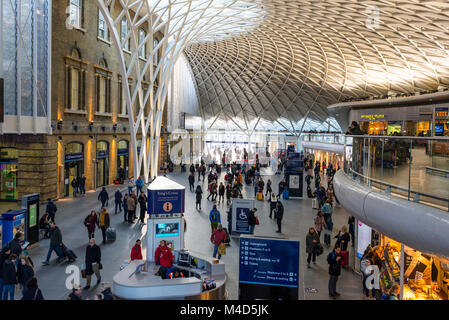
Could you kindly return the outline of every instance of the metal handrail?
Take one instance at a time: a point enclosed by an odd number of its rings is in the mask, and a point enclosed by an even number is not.
[[[447,140],[449,143],[449,137],[429,137],[401,136],[389,136],[371,135],[345,135],[346,137],[361,138],[370,138],[375,139],[379,138],[396,139],[416,140]]]
[[[349,171],[363,178],[381,185],[388,186],[392,188],[397,189],[401,191],[408,192],[421,195],[429,198],[434,199],[445,202],[447,202],[449,206],[449,199],[440,197],[423,192],[414,190],[384,182],[383,181],[368,177],[360,173],[355,171],[351,168],[349,168]],[[449,207],[448,210],[449,212]]]

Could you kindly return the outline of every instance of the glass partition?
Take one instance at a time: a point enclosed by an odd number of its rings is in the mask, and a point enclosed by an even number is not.
[[[387,136],[345,136],[345,156],[344,171],[349,177],[366,186],[409,200],[432,206],[449,211],[449,138],[430,138]]]

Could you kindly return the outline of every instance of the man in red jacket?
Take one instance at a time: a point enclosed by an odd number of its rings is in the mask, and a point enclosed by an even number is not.
[[[143,260],[141,248],[141,240],[137,240],[135,245],[133,247],[131,251],[131,260]]]
[[[212,233],[211,237],[211,241],[214,245],[214,248],[213,257],[216,258],[218,250],[219,245],[226,240],[226,233],[223,229],[221,224],[219,224],[217,229]],[[220,261],[221,257],[221,254],[218,254],[218,258]]]
[[[165,267],[169,268],[173,266],[172,265],[174,258],[170,248],[166,245],[166,242],[167,241],[163,240],[160,242],[160,246],[156,249],[155,254],[155,261],[156,265],[160,265],[161,267]]]

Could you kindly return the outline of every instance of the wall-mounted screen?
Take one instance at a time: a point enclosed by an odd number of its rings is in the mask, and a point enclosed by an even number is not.
[[[155,237],[179,236],[179,223],[158,223],[156,224],[155,225]]]

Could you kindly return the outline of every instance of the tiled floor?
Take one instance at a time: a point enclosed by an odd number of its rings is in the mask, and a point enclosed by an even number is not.
[[[306,269],[305,239],[308,228],[313,225],[313,220],[316,210],[311,209],[311,200],[291,200],[283,201],[285,209],[283,224],[283,235],[289,238],[298,238],[301,242],[300,275],[301,286],[300,291],[300,299],[329,299],[327,292],[327,286],[328,278],[326,258],[328,249],[317,259],[317,264],[310,269]],[[97,193],[91,192],[86,197],[74,199],[64,199],[57,202],[58,208],[56,221],[63,233],[63,242],[79,256],[74,265],[80,266],[84,262],[85,248],[88,242],[87,232],[83,224],[84,219],[91,209],[99,209],[100,205],[97,199]],[[113,201],[109,201],[109,210],[111,214],[111,225],[117,229],[117,241],[100,246],[102,250],[102,263],[104,267],[102,275],[104,281],[112,281],[113,276],[117,273],[123,260],[129,257],[130,250],[137,238],[141,238],[146,231],[146,226],[132,225],[123,222],[123,215],[114,215]],[[42,266],[41,263],[46,257],[49,240],[41,240],[41,246],[32,250],[31,255],[36,267],[36,273],[40,286],[46,299],[65,299],[68,292],[65,286],[65,282],[67,278],[66,268],[69,264],[64,262],[58,265],[53,254],[50,266]],[[186,188],[186,208],[187,230],[185,240],[187,248],[212,255],[213,250],[210,240],[210,227],[208,215],[213,203],[203,199],[203,210],[199,212],[195,210],[195,196]],[[226,264],[226,269],[228,277],[227,288],[230,299],[238,299],[238,239],[233,238],[227,253],[222,259]],[[341,293],[341,299],[362,299],[361,290],[361,279],[350,270],[343,270],[336,289]],[[268,218],[269,204],[265,201],[256,201],[260,225],[256,227],[255,234],[263,236],[277,236],[275,221]],[[336,207],[333,218],[335,228],[339,228],[347,223],[348,215],[343,208]],[[269,178],[273,181],[274,191],[277,191],[277,185],[280,180],[280,176],[272,176],[273,172],[269,169],[262,173],[266,182]],[[168,177],[182,184],[187,184],[187,174],[177,172],[168,175]],[[221,213],[222,221],[226,223],[226,209],[224,203],[218,206]],[[83,293],[90,298],[100,288],[94,287],[90,291]],[[253,187],[244,187],[244,194],[252,195]],[[108,188],[111,198],[117,187],[112,186]],[[316,292],[306,294],[306,288],[315,288]],[[96,234],[97,239],[101,239],[101,232],[97,229]],[[350,255],[353,256],[353,248],[350,247]],[[222,175],[219,181],[224,181]],[[91,280],[95,283],[96,277]],[[85,285],[83,279],[81,285]],[[17,299],[22,295],[18,294]]]

